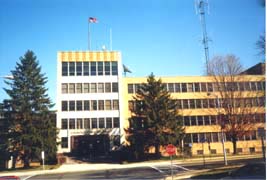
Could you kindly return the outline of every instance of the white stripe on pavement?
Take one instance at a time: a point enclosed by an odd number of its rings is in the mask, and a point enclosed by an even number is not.
[[[154,169],[159,172],[164,174],[164,171],[160,170],[160,169],[154,166],[149,166],[153,169]]]
[[[36,174],[32,175],[31,175],[27,177],[23,178],[22,179],[22,180],[26,180],[32,177],[36,176]]]
[[[186,168],[178,165],[173,164],[173,166],[178,167],[176,168],[180,168],[184,170],[188,171],[190,170]]]

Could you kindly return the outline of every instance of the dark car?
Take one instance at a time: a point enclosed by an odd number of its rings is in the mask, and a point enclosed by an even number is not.
[[[0,180],[19,180],[21,179],[17,176],[0,176]]]

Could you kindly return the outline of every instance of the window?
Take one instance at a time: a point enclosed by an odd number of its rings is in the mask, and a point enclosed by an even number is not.
[[[239,88],[240,91],[244,91],[245,89],[245,87],[243,82],[239,82],[238,84]]]
[[[69,129],[75,129],[75,119],[69,119]]]
[[[91,76],[96,76],[96,62],[90,62],[90,68]]]
[[[176,83],[175,82],[174,87],[175,92],[180,92],[181,91],[180,87],[180,83]]]
[[[215,103],[214,99],[208,99],[209,103],[209,107],[211,108],[215,108]]]
[[[106,119],[102,118],[99,118],[99,128],[105,128],[105,121],[104,120]]]
[[[130,94],[134,93],[133,86],[133,84],[128,84],[128,93]]]
[[[191,134],[185,134],[184,143],[192,143],[192,139]]]
[[[213,92],[213,84],[211,83],[207,83],[207,86],[208,92]]]
[[[61,119],[61,129],[68,129],[68,119]]]
[[[82,62],[77,62],[76,65],[76,76],[81,76],[82,74]]]
[[[85,100],[84,103],[84,111],[89,111],[90,109],[90,101],[89,100]]]
[[[106,118],[106,128],[112,128],[112,118]]]
[[[119,110],[119,101],[117,100],[113,100],[113,110]]]
[[[188,105],[188,101],[189,100],[185,99],[183,101],[183,109],[188,109],[189,108]]]
[[[201,101],[200,99],[196,99],[195,102],[196,100],[196,108],[202,108]]]
[[[217,153],[216,149],[211,149],[210,153],[211,151],[211,154],[217,154]]]
[[[193,92],[193,83],[188,83],[187,86],[187,91],[189,92]]]
[[[85,76],[89,76],[89,62],[83,62],[83,75]]]
[[[205,125],[210,125],[210,120],[209,116],[202,116],[204,117],[204,121]]]
[[[85,118],[84,121],[84,128],[86,129],[90,129],[90,119],[89,118]]]
[[[203,150],[197,150],[197,155],[203,155]]]
[[[93,129],[98,128],[97,123],[97,118],[93,118],[91,119],[92,121],[92,127]]]
[[[69,111],[75,111],[75,101],[69,101]]]
[[[77,129],[83,129],[82,119],[80,118],[78,118],[76,123],[78,123],[76,125]]]
[[[69,76],[74,76],[75,74],[75,63],[73,62],[69,62]]]
[[[193,133],[192,136],[193,143],[198,143],[198,134],[197,133]]]
[[[96,93],[97,91],[96,87],[96,83],[91,83],[90,86],[90,92],[92,93]]]
[[[97,62],[98,75],[101,76],[103,75],[103,62]]]
[[[202,99],[201,102],[202,100],[202,104],[203,108],[209,108],[208,104],[208,100],[206,99]]]
[[[62,137],[61,140],[61,148],[68,148],[68,137]]]
[[[168,91],[172,93],[173,91],[174,93],[174,84],[172,83],[168,83]]]
[[[68,63],[66,62],[62,62],[62,76],[68,76]]]
[[[257,82],[257,89],[258,91],[262,91],[263,90],[262,86],[262,82]]]
[[[187,84],[185,83],[180,84],[182,85],[182,92],[187,92],[187,86],[186,88]]]
[[[105,91],[106,93],[110,93],[111,91],[111,83],[105,83]]]
[[[198,83],[194,83],[194,92],[200,92],[200,84]]]
[[[111,100],[105,100],[105,110],[111,110]]]
[[[210,116],[210,124],[212,125],[216,125],[217,123],[217,121],[216,116]]]
[[[76,101],[76,111],[82,111],[83,110],[82,101]]]
[[[199,142],[204,143],[206,139],[205,137],[205,133],[199,133]]]
[[[195,109],[195,100],[193,99],[189,99],[190,108],[193,109]]]
[[[178,109],[182,109],[182,107],[181,100],[177,100],[176,103],[177,103],[177,107]]]
[[[202,125],[200,126],[204,125],[203,116],[197,116],[197,119],[198,125]]]
[[[118,92],[118,83],[112,83],[112,92]]]
[[[215,132],[213,133],[212,134],[212,142],[218,142],[219,140],[218,134],[219,133]]]
[[[82,93],[82,83],[77,83],[76,86],[76,93]]]
[[[117,62],[112,62],[112,75],[118,75],[118,71]]]
[[[189,116],[184,116],[184,125],[186,126],[190,126],[190,120]]]
[[[74,83],[70,83],[69,86],[69,93],[75,93],[75,84]]]
[[[256,89],[257,91],[256,82],[250,82],[251,88],[252,91],[256,91]]]
[[[200,84],[201,86],[201,92],[207,92],[207,88],[206,83],[202,83]]]
[[[196,120],[196,116],[191,116],[191,126],[196,126],[197,124]]]
[[[114,125],[114,128],[119,128],[120,127],[119,118],[113,118],[114,122],[113,121]]]
[[[105,62],[104,67],[105,65],[105,75],[110,75],[110,62]]]
[[[133,85],[135,86],[135,91],[134,91],[136,94],[141,87],[141,84],[137,84]]]
[[[68,111],[68,101],[62,101],[62,111]]]
[[[82,85],[84,85],[83,89],[84,87],[83,92],[85,93],[89,93],[90,91],[90,87],[89,83],[85,83]]]
[[[68,84],[67,83],[63,83],[62,86],[61,90],[62,88],[62,93],[65,94],[69,93],[68,92]]]
[[[98,110],[104,110],[104,100],[98,100]]]
[[[248,82],[244,82],[245,91],[250,91],[250,83]]]
[[[104,83],[98,83],[98,93],[104,93]]]
[[[93,110],[97,110],[97,100],[92,100],[91,103],[91,108],[89,109]]]

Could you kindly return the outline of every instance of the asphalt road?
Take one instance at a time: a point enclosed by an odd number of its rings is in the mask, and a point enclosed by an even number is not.
[[[167,165],[163,166],[164,165],[155,165],[153,166],[141,167],[137,168],[119,169],[100,171],[77,172],[73,173],[66,173],[52,174],[38,175],[31,177],[27,178],[27,180],[44,180],[48,179],[63,180],[75,179],[80,180],[89,179],[93,180],[98,179],[152,179],[158,180],[161,179],[165,179],[166,177],[171,175],[171,167]],[[173,174],[177,174],[191,170],[198,170],[204,168],[203,163],[189,163],[182,166],[177,164],[173,164],[172,168]],[[230,165],[244,164],[250,162],[250,163],[255,162],[261,161],[262,159],[245,159],[241,160],[232,160],[227,163]],[[205,168],[214,168],[218,167],[223,166],[223,162],[209,162],[205,164]]]

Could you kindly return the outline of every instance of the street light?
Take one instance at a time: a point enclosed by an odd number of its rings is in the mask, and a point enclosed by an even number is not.
[[[224,164],[226,165],[228,164],[227,161],[225,146],[224,141],[224,135],[221,118],[220,114],[220,110],[221,106],[219,97],[217,95],[209,93],[207,93],[207,96],[211,96],[212,95],[216,97],[218,106],[217,107],[218,117],[220,118],[221,134],[222,145],[224,158]]]

